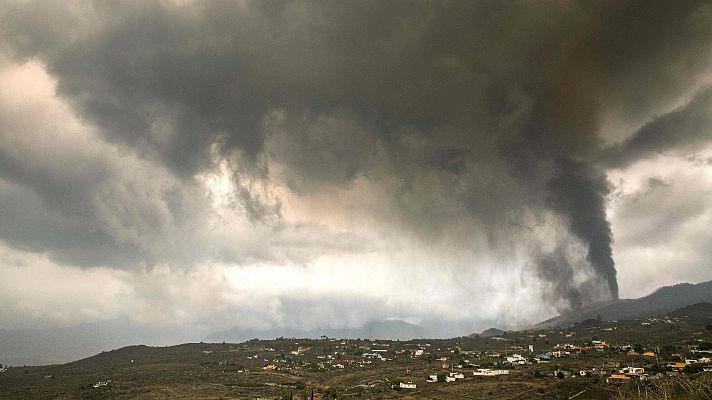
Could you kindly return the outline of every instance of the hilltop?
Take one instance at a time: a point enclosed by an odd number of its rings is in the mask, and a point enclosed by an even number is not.
[[[612,302],[597,304],[552,318],[535,325],[533,328],[564,327],[589,319],[618,320],[640,318],[664,314],[680,308],[699,303],[712,303],[712,280],[698,284],[682,283],[670,286],[661,287],[649,295],[636,299],[623,299]]]
[[[500,336],[506,332],[497,328],[490,328],[485,330],[478,334],[479,333],[474,333],[468,336],[471,337],[475,337],[480,336],[478,337],[486,338]]]

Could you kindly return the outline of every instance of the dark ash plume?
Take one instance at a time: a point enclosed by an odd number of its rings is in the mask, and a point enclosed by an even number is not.
[[[605,175],[584,162],[572,160],[561,160],[559,164],[560,171],[558,176],[551,179],[546,186],[549,192],[548,204],[551,208],[567,218],[571,232],[577,236],[588,247],[587,258],[600,278],[606,282],[612,297],[618,299],[618,292],[617,275],[612,255],[612,234],[610,224],[606,219],[605,208],[606,197],[609,193],[608,184]]]

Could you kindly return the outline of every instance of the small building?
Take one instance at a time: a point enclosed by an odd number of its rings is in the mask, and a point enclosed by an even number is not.
[[[631,377],[624,374],[612,374],[612,375],[607,378],[606,377],[606,382],[610,384],[618,384],[625,383],[631,380]]]
[[[400,381],[399,386],[402,389],[416,389],[416,384],[410,381],[405,383]],[[435,377],[437,381],[437,376],[435,376]]]
[[[476,376],[491,376],[508,375],[510,371],[506,370],[496,370],[485,368],[480,368],[473,371],[473,375]]]
[[[619,373],[631,376],[635,376],[640,375],[644,373],[644,368],[640,367],[626,367],[620,370],[619,369]]]
[[[451,372],[450,371],[449,376],[456,379],[464,379],[464,374],[461,373]]]
[[[686,363],[682,362],[671,362],[666,365],[666,366],[674,371],[682,371],[687,365]]]
[[[514,354],[511,356],[507,356],[506,361],[514,365],[522,365],[526,364],[526,359],[519,354]]]

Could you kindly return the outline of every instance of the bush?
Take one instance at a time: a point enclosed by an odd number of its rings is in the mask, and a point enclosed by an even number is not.
[[[342,396],[335,388],[331,387],[324,392],[324,396],[322,396],[326,399],[340,399],[343,397]]]
[[[684,371],[684,372],[688,374],[692,374],[699,373],[703,371],[703,367],[701,365],[697,364],[692,364],[685,366]]]

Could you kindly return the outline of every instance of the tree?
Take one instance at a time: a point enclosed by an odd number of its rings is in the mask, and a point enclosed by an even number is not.
[[[684,371],[686,374],[690,374],[699,373],[703,371],[703,367],[701,365],[697,364],[692,364],[685,366]]]
[[[324,398],[327,399],[341,399],[342,395],[335,388],[331,387],[324,392]]]
[[[437,381],[440,382],[444,382],[446,381],[447,373],[445,372],[441,372],[437,374]]]

